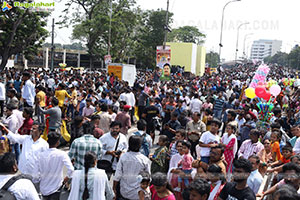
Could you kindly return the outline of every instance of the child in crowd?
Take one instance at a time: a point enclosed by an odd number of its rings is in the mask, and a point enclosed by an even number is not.
[[[8,138],[4,135],[0,136],[0,155],[2,155],[10,151],[10,146]]]
[[[142,171],[138,177],[140,184],[140,188],[138,192],[139,198],[139,200],[151,200],[151,196],[150,187],[149,188],[150,184],[151,178],[149,173],[147,171],[143,171],[143,173]]]
[[[272,154],[272,159],[273,161],[277,161],[281,159],[282,156],[280,150],[280,143],[279,143],[281,138],[281,134],[278,130],[272,132],[270,138],[271,142]]]
[[[175,136],[175,141],[171,143],[170,148],[170,157],[171,157],[179,152],[177,150],[176,148],[177,142],[181,140],[185,140],[186,138],[186,131],[182,129],[178,129],[180,130],[176,131]]]
[[[209,163],[209,159],[210,149],[213,147],[218,146],[219,142],[220,144],[220,139],[219,135],[218,135],[221,124],[220,120],[216,119],[213,119],[211,122],[211,127],[210,131],[204,132],[201,137],[199,142],[199,146],[201,147],[200,151],[201,161],[207,163],[207,164]]]
[[[181,166],[181,170],[187,175],[191,174],[192,170],[192,166],[193,158],[190,153],[191,143],[188,141],[183,141],[182,146],[182,150],[184,154],[183,158],[181,160],[178,164],[178,167]],[[179,175],[178,180],[178,187],[174,188],[174,191],[178,192],[182,191],[180,190],[185,186],[186,188],[189,184],[189,178],[184,178],[184,181],[182,185],[182,179]]]
[[[170,184],[168,183],[166,174],[158,172],[152,175],[152,184],[150,187],[150,188],[152,195],[152,200],[176,200],[175,196],[174,196],[172,188]]]
[[[294,153],[293,154],[293,150],[291,146],[289,145],[287,145],[282,148],[282,155],[281,159],[270,164],[269,165],[270,167],[274,167],[276,168],[268,169],[267,172],[275,172],[273,171],[281,172],[282,170],[283,165],[290,162],[290,160]]]
[[[168,142],[168,137],[165,135],[160,135],[158,143],[159,147],[157,148],[152,156],[150,154],[150,160],[152,161],[151,166],[151,174],[153,174],[157,172],[167,173],[168,169],[167,157],[168,155],[168,150],[167,146]]]

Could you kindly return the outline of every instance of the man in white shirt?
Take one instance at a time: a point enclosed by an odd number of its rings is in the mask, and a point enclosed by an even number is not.
[[[4,122],[7,126],[9,130],[13,133],[17,133],[19,127],[18,122],[18,120],[15,114],[13,114],[13,110],[12,106],[8,105],[6,107],[6,120],[5,118]]]
[[[24,199],[33,200],[40,200],[40,199],[36,190],[31,180],[23,178],[19,178],[21,179],[16,180],[7,190],[18,200]],[[0,169],[0,188],[1,188],[12,178],[13,178],[18,171],[17,162],[16,164],[15,155],[12,153],[5,153],[4,155],[0,157],[0,164],[1,162]]]
[[[2,77],[0,79],[0,117],[3,117],[5,99],[6,97],[6,93],[5,86],[3,82],[4,81]]]
[[[47,141],[49,145],[49,149],[39,154],[38,167],[40,186],[40,190],[43,196],[43,200],[54,200],[59,199],[60,193],[59,189],[64,181],[65,184],[72,176],[74,168],[68,155],[66,152],[57,149],[61,136],[58,132],[49,132]],[[64,165],[67,169],[67,175],[63,181],[63,169]]]
[[[201,159],[202,162],[209,163],[210,153],[210,149],[213,147],[217,147],[220,142],[220,138],[218,134],[221,123],[218,119],[213,119],[211,122],[211,130],[203,133],[199,141],[199,146],[201,147],[200,151]]]
[[[260,158],[259,157],[255,155],[251,155],[249,158],[250,163],[251,161],[252,167],[252,171],[250,175],[247,180],[247,184],[252,190],[255,194],[257,194],[261,185],[262,181],[263,181],[263,177],[262,176],[258,170],[260,162]]]
[[[128,100],[127,105],[130,105],[131,107],[130,111],[131,121],[132,125],[134,123],[134,119],[135,105],[136,103],[135,96],[131,90],[129,88],[126,93],[127,99]]]
[[[19,169],[22,174],[26,174],[30,175],[34,178],[32,182],[37,183],[38,181],[37,177],[38,171],[37,165],[39,158],[39,154],[44,151],[48,149],[49,147],[48,143],[43,139],[40,136],[39,126],[38,122],[34,122],[32,126],[32,130],[30,134],[31,135],[23,135],[15,134],[10,131],[1,123],[0,122],[0,127],[2,130],[2,132],[6,133],[9,140],[15,143],[18,143],[22,145],[22,151],[20,155],[19,164]]]
[[[141,172],[145,171],[150,174],[150,159],[145,156],[139,152],[142,142],[141,136],[134,135],[129,138],[129,147],[128,152],[124,153],[120,159],[117,165],[116,172],[114,180],[113,188],[116,196],[117,192],[116,187],[119,181],[120,183],[120,191],[122,196],[126,199],[130,199],[135,200],[139,199],[139,195],[137,191],[139,191],[141,182],[136,178]]]
[[[24,107],[33,107],[35,96],[36,95],[35,90],[35,85],[31,82],[30,78],[31,76],[29,72],[24,72],[23,75],[22,80],[24,83],[24,85],[22,89],[22,96],[24,103]]]
[[[190,109],[192,113],[198,112],[199,113],[200,113],[202,105],[202,103],[199,99],[199,95],[197,94],[194,95],[194,100],[193,98],[190,102]]]
[[[103,155],[101,159],[106,160],[111,162],[112,158],[114,157],[112,164],[112,169],[115,171],[119,159],[122,153],[126,152],[128,148],[128,145],[126,136],[120,132],[120,130],[122,126],[121,122],[117,121],[115,121],[111,123],[110,128],[110,132],[107,133],[100,137],[100,140],[103,146]],[[117,148],[116,145],[118,140],[119,140]],[[108,176],[110,179],[109,175]]]
[[[54,81],[53,76],[49,76],[51,77],[47,80],[48,89],[49,88],[53,89],[53,87],[55,84],[55,79]]]

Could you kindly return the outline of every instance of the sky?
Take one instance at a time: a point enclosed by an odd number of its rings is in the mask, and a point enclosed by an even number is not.
[[[300,5],[300,0],[241,0],[241,1],[230,3],[226,8],[224,14],[223,45],[221,57],[227,60],[234,60],[237,40],[237,29],[240,24],[249,22],[249,24],[241,26],[239,33],[238,48],[238,57],[242,56],[244,48],[249,57],[252,42],[259,39],[282,40],[283,44],[281,50],[288,53],[295,44],[300,44],[300,29],[299,22],[296,15],[299,11]],[[230,0],[170,0],[170,12],[174,13],[173,22],[170,26],[174,28],[187,25],[196,26],[203,33],[207,35],[204,45],[207,52],[212,51],[219,52],[219,47],[221,27],[221,20],[223,7]],[[167,0],[136,0],[138,6],[144,9],[166,9],[167,5]],[[55,43],[67,44],[79,41],[72,41],[70,38],[72,31],[71,27],[68,29],[55,29]],[[59,16],[64,8],[64,3],[59,0],[55,0],[56,2],[55,11],[51,14],[55,19],[59,20]],[[48,22],[48,30],[51,31],[51,19]],[[48,37],[47,42],[52,40]]]

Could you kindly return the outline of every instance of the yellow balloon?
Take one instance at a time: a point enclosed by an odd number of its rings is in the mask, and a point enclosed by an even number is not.
[[[255,90],[256,89],[249,87],[251,88],[247,88],[245,91],[246,98],[247,97],[251,99],[255,98],[256,97]]]

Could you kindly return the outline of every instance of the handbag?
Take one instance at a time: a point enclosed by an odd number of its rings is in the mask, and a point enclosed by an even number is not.
[[[104,171],[107,173],[113,173],[112,163],[114,162],[115,157],[112,157],[111,161],[105,160],[103,159],[98,161],[97,163],[97,167],[100,169],[106,170]],[[119,137],[116,144],[114,152],[115,151],[117,150],[120,138],[120,135]]]

